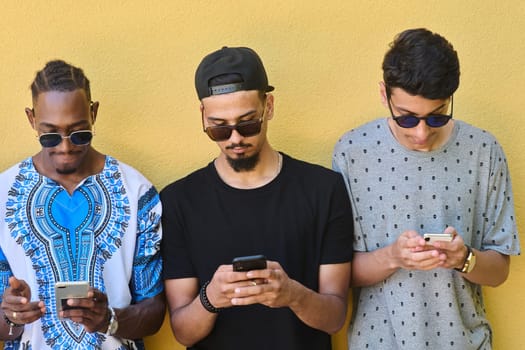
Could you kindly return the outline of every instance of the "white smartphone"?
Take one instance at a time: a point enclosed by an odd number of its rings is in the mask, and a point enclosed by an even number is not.
[[[434,242],[439,241],[443,241],[448,242],[452,241],[453,237],[453,235],[449,233],[425,233],[423,236],[425,241],[427,245],[432,245]]]
[[[63,310],[70,309],[71,307],[67,305],[67,299],[74,298],[83,298],[87,297],[90,285],[88,281],[69,281],[65,282],[57,282],[55,285],[55,296],[57,312],[58,313]]]

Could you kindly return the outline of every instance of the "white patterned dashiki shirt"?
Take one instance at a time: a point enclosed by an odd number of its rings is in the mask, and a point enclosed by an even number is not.
[[[46,312],[39,320],[25,325],[23,334],[18,340],[5,342],[4,349],[42,350],[47,349],[145,349],[142,340],[129,340],[108,336],[103,333],[87,333],[81,324],[58,318],[55,303],[55,283],[61,281],[89,281],[90,285],[107,294],[110,306],[121,308],[162,293],[160,242],[162,234],[160,225],[161,205],[157,191],[149,181],[138,171],[106,155],[105,166],[101,172],[83,180],[71,195],[57,182],[38,174],[30,157],[0,174],[0,299],[8,283],[8,278],[12,275],[27,282],[31,289],[31,301],[45,301]]]

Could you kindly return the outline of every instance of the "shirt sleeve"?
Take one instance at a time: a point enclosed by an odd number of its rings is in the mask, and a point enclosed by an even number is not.
[[[2,249],[0,247],[0,302],[2,299],[3,294],[6,288],[8,287],[9,283],[9,278],[13,275],[6,257],[5,256]]]
[[[329,209],[329,213],[326,230],[326,238],[323,243],[323,255],[321,260],[321,264],[325,264],[342,263],[351,261],[353,254],[352,244],[353,228],[352,212],[349,198],[341,174],[335,174],[337,178],[332,187],[332,192],[330,198]]]
[[[485,229],[482,246],[482,250],[494,250],[507,255],[516,255],[520,254],[519,240],[515,218],[513,195],[511,181],[508,167],[505,155],[500,145],[495,141],[491,157],[492,162],[491,167],[489,183],[489,188],[487,188],[487,201],[486,210],[483,216]]]
[[[160,253],[160,244],[162,237],[162,229],[160,220],[162,211],[159,195],[155,188],[152,185],[147,192],[143,194],[139,200],[137,226],[137,241],[132,276],[130,284],[134,302],[138,302],[145,299],[155,296],[163,291],[163,285],[161,276],[162,268],[162,261]]]

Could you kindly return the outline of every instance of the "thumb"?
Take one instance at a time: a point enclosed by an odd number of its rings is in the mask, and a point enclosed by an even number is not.
[[[9,284],[11,291],[12,295],[17,295],[25,297],[29,299],[31,294],[30,291],[29,287],[25,281],[15,278],[17,277],[11,276],[9,279]]]
[[[14,290],[19,291],[22,287],[23,286],[20,280],[13,276],[9,277],[9,285],[13,291]]]

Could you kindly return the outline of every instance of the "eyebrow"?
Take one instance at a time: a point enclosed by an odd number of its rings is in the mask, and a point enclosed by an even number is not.
[[[235,120],[237,120],[255,113],[258,111],[256,110],[251,110],[235,118]],[[206,118],[211,121],[225,121],[225,119],[223,118],[211,116],[207,116]]]
[[[418,114],[409,110],[407,110],[392,103],[392,101],[391,100],[392,105],[400,112],[404,113],[405,114],[409,114],[417,116]],[[432,114],[442,109],[446,106],[446,103],[443,103],[443,104],[439,106],[435,109],[424,115],[426,115]]]
[[[83,120],[67,126],[68,129],[76,127],[81,126],[89,125],[89,122],[84,120]],[[38,125],[40,126],[53,129],[59,129],[59,127],[57,125],[49,123],[43,122]]]

